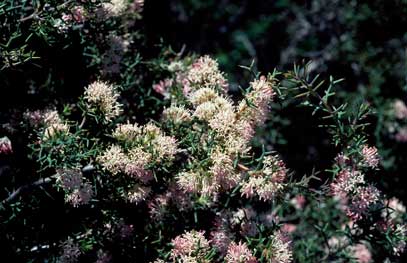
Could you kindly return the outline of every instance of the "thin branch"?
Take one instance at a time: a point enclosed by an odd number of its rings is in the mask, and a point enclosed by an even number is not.
[[[79,129],[82,129],[86,121],[86,115],[85,115],[82,120],[79,126]]]
[[[29,189],[30,188],[43,185],[44,184],[46,184],[50,182],[55,178],[56,178],[57,174],[55,174],[53,175],[45,178],[41,178],[34,182],[29,184],[24,185],[20,187],[13,192],[5,199],[0,203],[5,204],[9,203],[19,196],[22,192]]]
[[[250,169],[242,164],[239,163],[237,166],[239,169],[245,172],[249,171]]]
[[[40,186],[44,184],[50,183],[53,179],[57,178],[58,174],[54,174],[54,175],[45,178],[41,178],[29,184],[24,185],[18,188],[13,192],[5,199],[0,203],[1,204],[5,204],[9,203],[15,199],[17,197],[24,191],[29,189],[33,187]],[[91,164],[89,164],[82,168],[82,172],[90,172],[96,169],[95,168],[92,164]]]
[[[31,15],[24,17],[23,16],[20,20],[19,18],[19,22],[23,22],[34,18],[39,18],[39,14],[40,16],[43,12],[43,10],[35,10]],[[70,3],[71,2],[73,2],[73,0],[69,0],[57,6],[56,9],[59,9],[64,7]]]

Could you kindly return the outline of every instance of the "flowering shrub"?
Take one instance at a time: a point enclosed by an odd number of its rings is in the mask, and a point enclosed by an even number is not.
[[[32,163],[25,180],[16,174],[3,191],[0,212],[2,240],[8,242],[7,254],[18,261],[77,262],[212,262],[241,263],[268,262],[393,262],[398,260],[406,245],[405,207],[397,198],[386,195],[372,179],[372,175],[382,167],[377,148],[370,143],[367,128],[371,111],[367,104],[351,105],[335,103],[335,88],[342,81],[332,78],[325,82],[310,73],[310,63],[296,66],[291,70],[260,74],[252,66],[244,67],[252,78],[240,94],[232,97],[227,76],[220,69],[217,60],[209,56],[186,55],[169,51],[158,54],[159,58],[141,59],[128,64],[137,47],[132,44],[140,37],[133,30],[141,16],[143,1],[112,1],[69,2],[57,6],[52,2],[36,7],[30,18],[23,17],[21,22],[31,20],[34,28],[48,28],[46,34],[67,36],[77,29],[87,42],[91,36],[101,38],[93,50],[86,63],[94,68],[75,101],[63,102],[66,106],[24,110],[14,123],[9,123],[8,130],[18,129],[21,137],[18,145],[27,151]],[[256,133],[270,118],[270,105],[274,102],[290,103],[310,108],[313,116],[327,132],[337,155],[331,162],[330,169],[319,171],[319,163],[308,175],[296,174],[280,153],[253,146]],[[5,160],[21,149],[7,136],[0,139],[0,157]],[[157,102],[149,105],[135,105],[131,98],[133,89],[137,94],[137,103],[143,104],[150,99]],[[136,65],[143,74],[138,81],[131,80]],[[4,66],[6,71],[20,63],[9,63]],[[404,118],[402,106],[398,105],[398,116]],[[98,35],[98,25],[109,34]],[[44,20],[53,24],[41,24]]]
[[[97,260],[129,256],[109,248],[109,242],[120,242],[119,251],[130,251],[145,260],[184,262],[291,262],[296,258],[300,261],[330,260],[355,258],[360,262],[369,262],[376,248],[386,253],[389,259],[401,254],[405,246],[404,206],[395,199],[385,200],[383,194],[365,178],[370,171],[378,168],[380,159],[375,147],[367,145],[364,130],[368,108],[362,104],[355,116],[349,116],[345,105],[338,107],[328,104],[336,81],[332,79],[323,98],[315,90],[323,85],[316,79],[308,83],[307,65],[282,74],[277,71],[267,76],[257,76],[251,83],[242,100],[235,103],[227,94],[227,81],[212,58],[205,56],[192,61],[187,58],[174,62],[181,65],[169,78],[171,85],[156,92],[166,92],[164,98],[170,102],[158,120],[152,120],[144,124],[130,123],[131,116],[125,117],[122,123],[117,122],[123,113],[120,95],[115,86],[106,82],[96,81],[85,88],[79,104],[82,118],[78,120],[63,118],[55,110],[27,112],[25,118],[35,132],[31,138],[38,138],[32,145],[33,156],[39,164],[39,174],[43,176],[55,170],[55,175],[40,178],[34,185],[53,182],[57,191],[63,194],[65,202],[74,209],[88,209],[94,213],[82,222],[75,235],[69,233],[61,243],[44,246],[61,261],[70,262],[86,258]],[[263,124],[267,117],[268,105],[276,96],[283,100],[286,96],[305,97],[303,104],[328,117],[332,141],[341,151],[335,159],[331,172],[333,179],[315,189],[309,187],[314,175],[296,181],[277,153],[264,152],[256,153],[249,147],[257,126]],[[315,212],[317,199],[323,200],[328,214],[336,211],[337,222],[325,223],[326,217],[309,219]],[[18,189],[2,202],[7,209],[22,192]],[[314,242],[306,243],[303,234],[317,231]],[[136,219],[121,209],[128,209],[143,217]],[[319,243],[318,250],[310,255],[305,252]],[[31,252],[40,250],[38,246],[33,246]]]

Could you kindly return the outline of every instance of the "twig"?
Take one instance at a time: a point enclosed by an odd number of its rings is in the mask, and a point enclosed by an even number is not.
[[[86,115],[85,115],[82,120],[79,126],[79,129],[82,129],[86,121]]]
[[[38,15],[42,12],[34,11],[31,15],[24,17],[19,20],[19,22],[23,22],[34,18],[34,17],[38,17]]]
[[[34,182],[29,184],[24,185],[20,187],[13,192],[5,199],[0,203],[2,204],[6,204],[12,201],[17,197],[24,191],[30,188],[43,185],[44,184],[51,182],[53,179],[57,178],[58,174],[54,174],[54,175],[45,178],[41,178]],[[89,164],[82,168],[82,172],[90,172],[96,169],[95,168],[92,164],[91,164]]]
[[[242,164],[237,164],[238,168],[243,171],[249,171],[250,169]]]
[[[56,179],[57,174],[55,174],[51,176],[46,178],[41,178],[38,180],[32,183],[24,185],[20,187],[13,192],[5,199],[0,203],[5,204],[6,204],[12,201],[17,197],[24,191],[32,187],[38,186],[51,182],[55,177]]]
[[[39,11],[40,10],[35,10],[31,15],[24,17],[20,19],[19,18],[19,22],[23,22],[34,18],[39,18],[39,15],[43,13],[43,10]],[[71,2],[73,2],[73,0],[69,0],[57,6],[56,9],[59,9],[64,7],[70,3]]]

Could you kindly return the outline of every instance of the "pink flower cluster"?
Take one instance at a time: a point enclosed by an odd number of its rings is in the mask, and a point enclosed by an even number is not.
[[[287,169],[283,161],[276,155],[266,156],[263,161],[264,166],[261,171],[256,171],[249,173],[249,178],[242,185],[242,190],[241,188],[242,196],[249,198],[258,196],[260,200],[267,201],[273,200],[276,195],[281,192],[284,187],[284,182],[287,177]]]
[[[349,207],[347,209],[347,213],[350,218],[351,218],[355,221],[361,219],[366,213],[371,205],[379,201],[380,194],[379,190],[375,187],[370,185],[371,186],[361,186],[356,189],[357,193],[355,195],[351,196]]]
[[[238,112],[240,119],[249,122],[252,126],[256,126],[262,124],[267,118],[269,103],[275,96],[275,92],[273,91],[272,84],[265,76],[261,76],[260,79],[254,81],[250,83],[252,90],[246,95],[246,99],[242,101],[239,105]],[[251,105],[247,104],[250,103]]]
[[[248,248],[246,244],[241,242],[237,243],[233,242],[229,245],[225,258],[225,262],[228,263],[256,263],[258,262],[256,258],[254,257],[252,253]]]
[[[404,143],[407,142],[407,127],[403,127],[399,129],[395,136],[395,139],[396,141]]]
[[[57,175],[57,183],[66,193],[65,197],[65,201],[75,207],[77,207],[81,205],[88,204],[91,200],[94,194],[93,190],[92,185],[83,178],[80,170],[76,169],[61,169],[63,170],[58,170]]]
[[[379,164],[380,159],[379,157],[377,148],[373,146],[371,147],[364,145],[361,152],[362,153],[363,161],[364,165],[365,165],[372,168],[377,168]]]
[[[330,188],[332,195],[340,199],[345,206],[346,211],[348,216],[354,220],[360,220],[368,211],[371,205],[372,205],[379,201],[380,194],[379,190],[375,187],[371,185],[366,185],[364,177],[362,173],[358,171],[345,169],[345,170],[340,171],[335,180],[331,183]]]
[[[223,73],[219,70],[217,61],[213,59],[208,56],[204,56],[197,59],[192,65],[187,74],[188,86],[193,90],[203,88],[212,88],[221,92],[227,93],[228,84],[225,78]]]
[[[79,257],[82,253],[79,246],[72,238],[68,238],[66,241],[61,244],[62,249],[62,253],[60,257],[58,258],[58,262],[65,263],[69,263],[78,262]]]
[[[13,152],[11,142],[9,138],[7,137],[4,137],[0,138],[0,154],[5,154],[3,155],[11,154]]]
[[[150,123],[140,127],[136,124],[122,124],[118,125],[112,136],[122,145],[111,145],[106,152],[97,158],[98,162],[102,165],[104,169],[108,171],[113,175],[121,173],[136,179],[134,183],[148,184],[153,178],[152,172],[148,166],[154,162],[156,164],[166,161],[172,161],[178,151],[176,139],[170,136],[165,136],[159,127]],[[145,199],[150,191],[151,188],[136,184],[127,192],[126,197],[130,202],[137,203]]]
[[[162,95],[165,98],[169,98],[170,96],[170,88],[173,84],[173,80],[168,78],[162,80],[157,83],[153,85],[153,90],[158,93]]]
[[[398,100],[394,101],[393,106],[394,114],[397,119],[407,119],[407,107],[405,103],[401,100],[397,99]]]
[[[150,218],[156,221],[160,221],[165,215],[169,213],[171,208],[172,208],[178,211],[187,211],[191,209],[193,205],[193,201],[191,200],[191,196],[186,193],[178,188],[177,185],[174,184],[169,186],[168,190],[162,194],[156,195],[153,199],[149,200],[147,204],[149,209]]]
[[[357,261],[359,263],[371,263],[372,261],[372,255],[370,251],[366,246],[365,244],[360,243],[351,247],[351,251],[354,257]]]
[[[272,236],[272,240],[270,246],[267,251],[267,254],[265,255],[269,262],[287,263],[291,263],[293,260],[291,244],[291,242],[287,235],[286,234],[280,231],[278,231]]]
[[[205,258],[210,249],[209,242],[204,236],[204,231],[196,231],[192,230],[194,231],[187,232],[177,237],[172,240],[173,248],[171,252],[171,257],[174,261],[183,262],[206,262]]]
[[[388,124],[389,126],[389,132],[394,133],[394,139],[399,142],[403,143],[407,142],[407,127],[404,122],[407,120],[407,107],[405,103],[401,100],[396,99],[392,105],[392,110],[395,118],[397,119],[404,124],[400,124],[397,122],[392,122]]]

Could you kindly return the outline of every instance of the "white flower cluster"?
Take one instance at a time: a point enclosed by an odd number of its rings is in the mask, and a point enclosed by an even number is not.
[[[118,102],[119,94],[115,88],[111,85],[101,81],[95,81],[86,88],[84,93],[84,97],[88,104],[90,110],[99,111],[103,114],[106,121],[111,121],[115,117],[119,116],[122,112],[121,108],[121,104]]]

